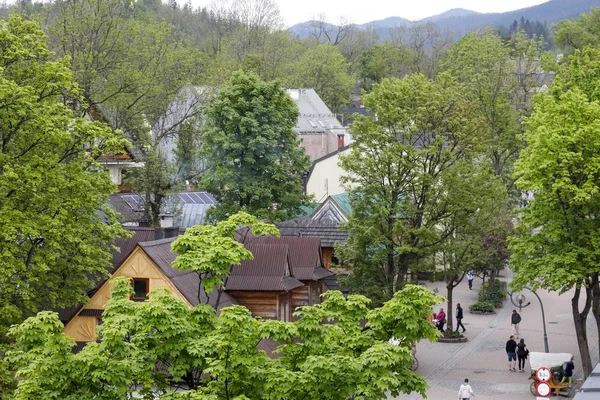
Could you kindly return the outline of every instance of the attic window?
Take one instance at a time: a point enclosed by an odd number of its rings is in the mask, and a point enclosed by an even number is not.
[[[134,301],[142,301],[146,300],[147,295],[149,291],[149,279],[145,278],[133,278],[132,282],[134,293],[131,298]]]
[[[321,120],[319,118],[318,122],[321,126],[322,127],[326,128],[324,127],[326,127],[325,123]]]
[[[308,119],[309,124],[314,128],[318,127],[317,126],[315,122],[311,119]]]

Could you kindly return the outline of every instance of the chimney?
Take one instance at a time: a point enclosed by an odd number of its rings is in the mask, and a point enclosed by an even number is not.
[[[163,228],[170,228],[174,226],[174,215],[165,213],[166,214],[161,214],[159,215],[160,219],[160,227]]]
[[[344,147],[344,134],[339,134],[337,135],[338,141],[338,150],[343,147]]]
[[[187,192],[191,192],[193,191],[193,187],[192,186],[187,179],[185,182],[184,191]]]

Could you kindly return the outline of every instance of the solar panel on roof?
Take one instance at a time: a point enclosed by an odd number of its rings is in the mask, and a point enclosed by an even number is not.
[[[143,211],[144,209],[144,202],[143,198],[139,195],[135,194],[132,194],[128,195],[121,195],[121,198],[135,211]]]
[[[204,202],[199,193],[189,193],[190,196],[193,200],[195,205],[196,204],[204,204]]]
[[[188,193],[179,193],[179,196],[182,201],[186,204],[193,204],[194,202],[192,198],[190,197]]]
[[[183,192],[179,193],[179,197],[183,203],[188,204],[202,204],[209,205],[217,203],[212,195],[212,194],[204,192]]]

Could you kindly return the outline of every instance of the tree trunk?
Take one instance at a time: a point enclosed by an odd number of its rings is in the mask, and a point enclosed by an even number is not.
[[[581,288],[576,289],[572,299],[572,311],[579,350],[582,361],[582,366],[585,378],[592,372],[592,366],[586,329],[587,316],[590,310],[592,293],[591,288],[587,287],[586,290],[586,294],[585,305],[580,314],[579,309],[579,303]]]
[[[592,278],[592,283],[591,283],[593,299],[592,300],[592,313],[595,319],[596,323],[597,330],[600,339],[600,285],[599,278],[598,274],[594,274]],[[599,354],[600,358],[600,342],[598,348]]]
[[[488,280],[488,284],[487,291],[488,297],[490,296],[493,288],[495,284],[496,276],[498,271],[496,269],[492,269]]]
[[[454,276],[452,279],[448,280],[446,285],[447,293],[447,325],[446,332],[452,333],[454,329],[453,328],[453,300]]]

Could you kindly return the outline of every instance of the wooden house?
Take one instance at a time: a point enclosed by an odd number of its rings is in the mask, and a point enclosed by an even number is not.
[[[299,286],[291,290],[292,312],[301,306],[312,305],[320,303],[320,296],[326,289],[324,283],[324,279],[335,274],[323,267],[320,239],[315,237],[296,237],[284,236],[280,237],[270,236],[252,236],[248,241],[247,248],[257,243],[272,245],[286,245],[289,249],[291,267],[294,272],[295,278],[302,282],[302,286]]]
[[[307,216],[286,221],[276,224],[282,237],[312,237],[320,239],[322,258],[322,265],[328,269],[339,265],[339,261],[335,255],[335,244],[345,242],[348,237],[348,232],[340,229],[340,224],[348,222],[348,218],[351,213],[351,208],[347,192],[346,193],[328,196],[326,200],[311,211]]]
[[[294,310],[300,306],[320,302],[319,296],[325,289],[321,279],[332,274],[321,266],[320,247],[318,239],[310,238],[257,238],[244,244],[253,254],[255,259],[242,261],[241,265],[233,266],[217,309],[236,304],[245,306],[257,317],[290,321]],[[207,296],[204,292],[198,293],[199,279],[197,273],[171,268],[177,254],[171,253],[171,245],[176,237],[154,240],[158,232],[152,228],[130,228],[136,233],[132,238],[120,240],[117,244],[121,247],[123,253],[114,253],[112,277],[124,276],[131,278],[134,291],[133,300],[144,301],[149,292],[157,288],[165,288],[190,307],[203,303],[215,305],[217,294],[215,290]],[[89,303],[60,311],[61,319],[65,325],[64,332],[78,342],[78,347],[97,339],[97,327],[101,322],[102,314],[111,295],[112,283],[105,279],[91,293]],[[300,281],[296,275],[296,268],[299,273]]]
[[[285,321],[291,321],[293,308],[292,295],[295,289],[301,288],[305,285],[294,277],[294,270],[291,265],[289,246],[282,244],[269,244],[249,243],[244,246],[253,253],[255,259],[242,261],[241,265],[232,267],[231,273],[226,282],[226,292],[240,304],[248,308],[254,316]]]
[[[191,307],[199,304],[198,294],[199,278],[195,272],[175,270],[171,265],[176,255],[169,250],[174,237],[164,239],[137,243],[131,252],[125,257],[123,261],[112,273],[112,277],[122,276],[131,278],[134,291],[132,301],[144,301],[148,293],[157,288],[167,288],[171,294]],[[71,310],[67,316],[63,310],[61,318],[65,324],[64,333],[76,340],[80,346],[86,342],[97,340],[97,327],[101,322],[102,314],[111,295],[112,289],[112,283],[108,280],[103,280],[91,295],[88,303]],[[227,293],[223,293],[220,300],[219,307],[220,308],[238,303]],[[208,297],[204,292],[200,292],[200,300],[204,303],[215,303],[216,293],[211,293]],[[65,315],[68,319],[64,320]]]

